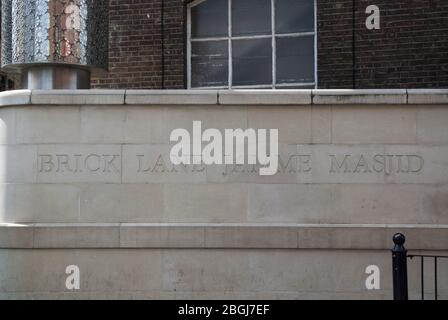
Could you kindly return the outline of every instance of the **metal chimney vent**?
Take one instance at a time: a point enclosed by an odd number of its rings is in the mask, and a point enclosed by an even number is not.
[[[2,0],[2,53],[1,66],[7,72],[21,73],[22,77],[22,87],[29,89],[85,89],[90,87],[90,73],[93,68],[106,69],[108,57],[108,12],[109,0]]]

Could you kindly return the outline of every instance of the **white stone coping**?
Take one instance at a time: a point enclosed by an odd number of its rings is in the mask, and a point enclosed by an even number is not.
[[[20,105],[313,105],[351,105],[378,104],[383,105],[392,104],[396,105],[415,104],[431,105],[436,104],[448,104],[448,89],[405,89],[341,90],[328,90],[324,89],[310,90],[190,90],[110,90],[95,89],[91,90],[20,90],[0,92],[0,107]]]
[[[341,104],[345,105],[358,104],[407,104],[407,90],[403,89],[398,90],[394,89],[380,90],[375,89],[371,90],[313,90],[313,104]]]
[[[280,224],[178,224],[162,223],[158,224],[130,223],[113,223],[103,224],[95,223],[85,224],[32,224],[28,225],[8,224],[0,224],[0,248],[7,249],[33,249],[94,248],[185,248],[224,249],[228,248],[247,249],[354,249],[389,250],[393,245],[391,238],[396,232],[403,232],[407,238],[405,245],[408,250],[448,250],[448,225],[356,225],[324,224],[320,225]]]

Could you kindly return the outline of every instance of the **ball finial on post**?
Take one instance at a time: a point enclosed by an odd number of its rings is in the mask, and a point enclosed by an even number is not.
[[[401,233],[395,233],[393,237],[393,241],[396,246],[403,246],[403,243],[404,245],[406,239],[404,235]]]

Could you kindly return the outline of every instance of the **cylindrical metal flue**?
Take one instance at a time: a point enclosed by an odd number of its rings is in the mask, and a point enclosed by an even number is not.
[[[8,72],[22,73],[22,87],[30,89],[84,89],[90,87],[90,71],[97,68],[106,70],[108,57],[108,0],[2,0],[2,68]]]

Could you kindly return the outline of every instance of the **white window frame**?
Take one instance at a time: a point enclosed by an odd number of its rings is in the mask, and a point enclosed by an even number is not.
[[[275,0],[271,0],[271,19],[272,33],[268,35],[240,36],[232,36],[232,15],[231,8],[233,0],[228,0],[228,35],[223,37],[213,37],[196,39],[192,39],[191,32],[191,8],[196,6],[205,1],[214,1],[212,0],[196,0],[187,4],[187,89],[268,89],[279,89],[276,87],[282,87],[282,89],[289,87],[312,87],[317,88],[318,81],[317,62],[317,9],[316,0],[314,0],[314,32],[307,32],[280,34],[275,33]],[[253,39],[263,39],[272,38],[272,85],[256,85],[232,86],[233,75],[232,46],[232,40]],[[310,36],[312,34],[314,38],[314,82],[302,83],[277,83],[276,78],[276,37],[293,37]],[[191,74],[191,58],[192,42],[209,41],[224,41],[228,41],[228,85],[222,86],[192,87]]]

